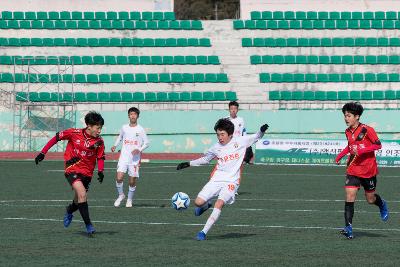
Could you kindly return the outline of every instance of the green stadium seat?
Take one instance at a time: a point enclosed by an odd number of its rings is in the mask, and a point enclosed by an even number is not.
[[[289,28],[292,29],[301,29],[301,21],[297,20],[292,20],[290,21],[289,22]]]
[[[170,83],[171,81],[171,77],[170,73],[160,73],[159,76],[159,81],[162,83]]]
[[[372,91],[368,90],[362,90],[360,94],[361,101],[362,100],[371,100],[373,99],[373,95]]]
[[[377,78],[377,82],[387,82],[389,81],[389,77],[388,77],[387,73],[377,73],[376,77],[377,76],[376,80]]]
[[[118,73],[114,73],[110,75],[111,81],[111,83],[122,83],[123,81],[122,75]]]
[[[277,55],[273,56],[273,63],[276,64],[284,64],[285,59],[284,56],[280,55]]]
[[[149,12],[146,11],[142,12],[142,20],[153,20],[153,12]]]
[[[82,92],[75,92],[74,95],[74,101],[79,102],[86,102],[88,101],[86,95],[86,93]]]
[[[292,100],[299,101],[305,100],[304,99],[304,91],[293,91],[292,94]]]
[[[251,55],[250,58],[250,63],[253,64],[262,64],[262,57],[258,55]],[[1,58],[0,61],[1,63]]]
[[[191,93],[189,92],[181,92],[180,95],[180,100],[183,101],[191,101]]]
[[[138,83],[146,83],[147,81],[147,75],[144,73],[137,73],[133,76],[135,76],[135,82]]]
[[[305,76],[305,82],[317,82],[317,75],[313,73],[306,73]]]
[[[97,95],[98,101],[101,102],[109,102],[111,101],[110,94],[109,92],[99,92]]]
[[[316,91],[315,94],[315,100],[320,101],[324,101],[328,100],[327,96],[327,92],[325,91]]]
[[[252,41],[252,39],[250,38],[242,38],[242,47],[249,47],[253,46]]]
[[[342,56],[342,64],[345,64],[350,65],[354,64],[354,59],[353,61],[354,57],[353,56],[345,55],[346,56]]]
[[[390,73],[388,74],[389,78],[389,82],[399,82],[400,80],[400,78],[398,73]]]
[[[171,100],[168,97],[168,93],[166,92],[157,92],[156,95],[156,101],[159,102],[167,102]]]
[[[130,20],[141,20],[141,16],[140,12],[134,11],[128,13],[130,13]]]
[[[173,65],[174,63],[174,57],[172,56],[163,56],[162,59],[162,64],[165,65]]]
[[[251,19],[254,20],[261,20],[262,18],[262,13],[259,11],[251,11],[250,14]]]
[[[25,92],[16,92],[16,101],[25,102],[27,102],[28,98],[28,94]]]
[[[372,99],[375,100],[385,100],[385,92],[380,90],[374,90],[376,91],[372,91],[372,96],[373,94]]]
[[[128,63],[128,58],[125,56],[116,56],[116,64],[123,65],[127,65]]]
[[[215,91],[214,93],[213,91],[214,97],[214,101],[224,101],[226,100],[226,96],[225,92],[221,91]]]
[[[40,102],[40,97],[38,92],[29,92],[29,101],[34,102]]]
[[[233,101],[238,99],[237,98],[236,92],[228,91],[226,91],[225,94],[225,99],[229,101]]]
[[[283,81],[282,74],[280,73],[271,73],[271,82],[276,83],[281,83]]]
[[[145,94],[145,101],[148,102],[156,102],[157,100],[157,96],[155,92],[147,92],[143,93]]]
[[[267,29],[278,29],[278,25],[277,21],[272,20],[268,20],[270,21],[267,21]]]
[[[50,79],[49,74],[38,74],[38,81],[41,83],[49,83]]]
[[[288,55],[284,56],[284,64],[296,64],[296,57],[292,55]]]
[[[391,90],[388,90],[384,91],[384,99],[389,100],[395,100],[396,98],[396,91]]]
[[[295,13],[295,19],[298,20],[307,20],[307,13],[303,11],[298,11],[296,12]]]
[[[260,14],[262,14],[262,19],[265,20],[269,20],[273,18],[273,15],[271,11],[264,11]]]
[[[267,83],[271,82],[271,77],[269,73],[261,73],[259,74],[260,80],[260,82],[263,83]]]
[[[286,101],[290,101],[294,98],[292,96],[292,91],[282,90],[280,93],[280,100]]]
[[[215,101],[214,94],[214,92],[208,91],[204,92],[203,93],[203,101]]]
[[[90,83],[99,83],[99,76],[96,74],[87,74],[86,77],[87,82]]]
[[[191,101],[203,101],[203,96],[202,92],[191,92]]]
[[[151,57],[149,56],[140,56],[139,59],[140,64],[145,65],[151,65],[152,61],[151,63]]]
[[[352,100],[358,101],[361,100],[361,92],[359,91],[350,91],[349,99],[350,98]]]
[[[305,82],[305,74],[301,73],[295,73],[294,72],[293,77],[294,82]]]
[[[133,102],[134,98],[133,100],[133,96],[131,92],[121,92],[121,101],[118,102]],[[110,98],[113,99],[112,95],[111,94],[113,93],[110,93]]]
[[[345,101],[350,100],[350,98],[349,91],[338,91],[338,100],[341,101]]]
[[[377,58],[377,64],[389,64],[389,57],[386,55],[378,55]]]
[[[97,102],[99,101],[98,96],[98,94],[94,92],[89,92],[87,93],[86,94],[86,101],[91,102]]]
[[[315,99],[315,92],[313,91],[304,91],[303,98],[303,100],[308,101],[314,101]]]
[[[181,73],[171,73],[171,82],[174,83],[181,83],[183,82],[183,78]]]
[[[195,56],[185,56],[184,59],[184,64],[194,65],[197,64],[197,57]],[[161,60],[161,56],[160,58],[160,62],[162,62]]]
[[[269,91],[269,100],[273,101],[278,100],[280,100],[280,91],[278,90],[271,90],[273,91]]]
[[[211,44],[210,39],[206,38],[200,38],[199,41],[199,46],[207,47],[211,47]]]
[[[194,83],[201,83],[205,82],[205,77],[204,73],[194,73],[193,76]]]
[[[352,81],[355,82],[364,82],[364,74],[360,73],[354,73],[353,76]]]
[[[329,82],[329,78],[328,74],[324,73],[318,73],[317,76],[317,80],[318,82],[322,82],[326,83],[324,82]]]
[[[134,74],[130,73],[126,73],[122,75],[123,79],[123,82],[126,83],[134,83],[135,81]]]
[[[175,92],[169,92],[167,93],[168,101],[177,102],[181,101],[180,94],[181,93]]]
[[[175,20],[175,13],[173,12],[164,12],[164,19],[167,20]]]
[[[4,20],[11,20],[13,19],[13,15],[12,12],[8,11],[2,11],[1,14],[1,19]]]
[[[253,41],[253,45],[256,47],[264,47],[265,45],[264,38],[254,38]]]
[[[185,83],[193,83],[194,81],[194,75],[191,73],[183,73],[182,76],[182,82]]]
[[[147,75],[147,82],[152,83],[157,83],[161,82],[159,80],[159,75],[156,73],[150,73],[148,74]]]
[[[365,73],[364,76],[364,80],[367,82],[375,82],[377,81],[377,77],[375,73]]]
[[[84,74],[75,74],[74,77],[74,83],[87,83],[86,75]]]
[[[111,82],[111,78],[110,74],[102,73],[104,74],[98,74],[100,84],[101,83],[109,83]]]
[[[14,13],[13,11],[13,20],[23,20],[25,19],[24,12],[19,11],[15,11]]]

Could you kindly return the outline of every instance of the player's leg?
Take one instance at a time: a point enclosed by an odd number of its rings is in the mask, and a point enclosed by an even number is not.
[[[132,204],[133,200],[136,189],[136,182],[138,177],[135,177],[129,176],[129,187],[128,196],[126,204],[126,208],[127,206],[128,208],[132,207]]]
[[[73,213],[78,210],[78,204],[77,206],[78,201],[78,198],[76,192],[71,204],[69,204],[66,208],[66,212],[64,216],[63,221],[64,227],[68,227],[71,223],[73,218]]]
[[[345,226],[341,231],[341,234],[345,235],[348,239],[352,239],[353,237],[352,225],[352,221],[354,214],[354,201],[355,203],[357,193],[360,187],[360,180],[358,177],[347,175],[345,185],[345,189],[346,197],[344,210]]]
[[[217,196],[220,190],[220,189],[216,184],[216,183],[210,181],[205,185],[199,193],[194,202],[196,206],[195,211],[195,216],[199,216],[209,209],[212,205],[210,201],[213,197]]]
[[[77,197],[78,203],[78,208],[82,218],[85,224],[86,228],[88,234],[91,235],[95,233],[95,230],[91,222],[89,214],[89,210],[87,200],[88,181],[80,180],[75,180],[72,185],[73,190],[74,190]]]
[[[118,196],[114,203],[115,208],[116,207],[119,207],[121,203],[125,197],[125,195],[123,191],[123,181],[125,173],[127,170],[127,165],[123,164],[119,162],[118,164],[116,178],[116,187]]]
[[[368,203],[371,204],[377,205],[380,211],[380,216],[382,220],[383,221],[387,221],[389,218],[389,212],[386,201],[382,199],[380,195],[375,192],[376,188],[376,184],[377,182],[376,177],[374,177],[367,179],[363,179],[361,182],[364,188],[365,192],[365,196]]]
[[[215,223],[219,218],[221,211],[225,204],[233,204],[235,200],[235,193],[237,189],[237,185],[233,183],[221,183],[219,190],[218,188],[219,193],[218,198],[214,205],[214,208],[207,221],[202,230],[197,235],[197,240],[205,240],[208,232]]]
[[[247,164],[251,164],[251,159],[253,158],[254,154],[252,150],[252,149],[251,145],[249,148],[248,146],[245,152],[244,160],[243,161]]]

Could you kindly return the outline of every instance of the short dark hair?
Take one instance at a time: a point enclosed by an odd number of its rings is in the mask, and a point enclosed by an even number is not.
[[[228,107],[235,106],[238,108],[239,108],[239,103],[235,101],[230,101],[228,105]]]
[[[129,116],[130,112],[135,112],[139,117],[140,113],[140,110],[139,109],[135,107],[132,107],[128,109],[128,114]]]
[[[104,120],[102,116],[98,113],[94,111],[91,111],[85,115],[85,121],[86,125],[94,125],[103,126],[104,124]]]
[[[234,125],[229,119],[223,118],[217,121],[214,127],[215,133],[218,130],[222,131],[222,130],[227,132],[229,136],[230,135],[233,135],[234,131]]]
[[[362,105],[358,102],[348,102],[350,103],[346,103],[342,108],[342,111],[344,115],[347,111],[348,112],[354,115],[358,115],[361,116],[364,110]]]

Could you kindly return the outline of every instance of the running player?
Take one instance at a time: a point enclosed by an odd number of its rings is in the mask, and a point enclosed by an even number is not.
[[[87,200],[87,193],[93,174],[94,169],[97,161],[98,169],[98,181],[102,184],[104,177],[104,161],[105,157],[104,150],[104,144],[103,140],[100,136],[101,130],[104,124],[104,120],[100,114],[95,112],[88,112],[85,117],[86,128],[80,129],[71,128],[59,132],[51,139],[47,143],[35,159],[36,164],[43,160],[49,149],[59,141],[64,140],[68,140],[64,155],[65,167],[65,176],[68,182],[74,191],[74,198],[71,204],[67,206],[63,222],[66,228],[71,224],[74,212],[79,210],[86,227],[86,231],[90,237],[95,233],[95,229],[92,224],[89,216],[89,212]]]
[[[346,197],[344,214],[345,220],[345,228],[340,232],[350,240],[354,237],[352,229],[352,221],[354,213],[354,204],[357,193],[361,185],[364,189],[366,199],[369,204],[373,204],[379,207],[381,219],[386,222],[390,216],[386,202],[379,195],[375,193],[377,181],[376,177],[378,172],[375,154],[375,151],[381,149],[381,143],[374,129],[369,126],[359,122],[361,116],[363,112],[363,108],[361,104],[357,102],[351,102],[344,105],[342,109],[345,122],[348,127],[345,132],[348,144],[336,158],[336,163],[340,165],[340,161],[345,155],[350,154],[347,160],[347,174],[345,184]]]

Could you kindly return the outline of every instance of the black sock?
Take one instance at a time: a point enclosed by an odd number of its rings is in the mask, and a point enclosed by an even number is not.
[[[375,194],[376,199],[374,203],[376,205],[379,207],[382,207],[383,206],[383,202],[381,198],[378,194]]]
[[[352,221],[354,213],[354,202],[345,202],[345,213],[344,211],[345,222],[346,226],[348,226],[352,224]]]
[[[73,201],[72,203],[67,206],[67,213],[71,214],[76,211],[78,210],[78,205]]]
[[[91,224],[91,222],[89,216],[88,206],[87,202],[82,202],[84,203],[78,203],[77,205],[78,207],[83,220],[86,225]]]

